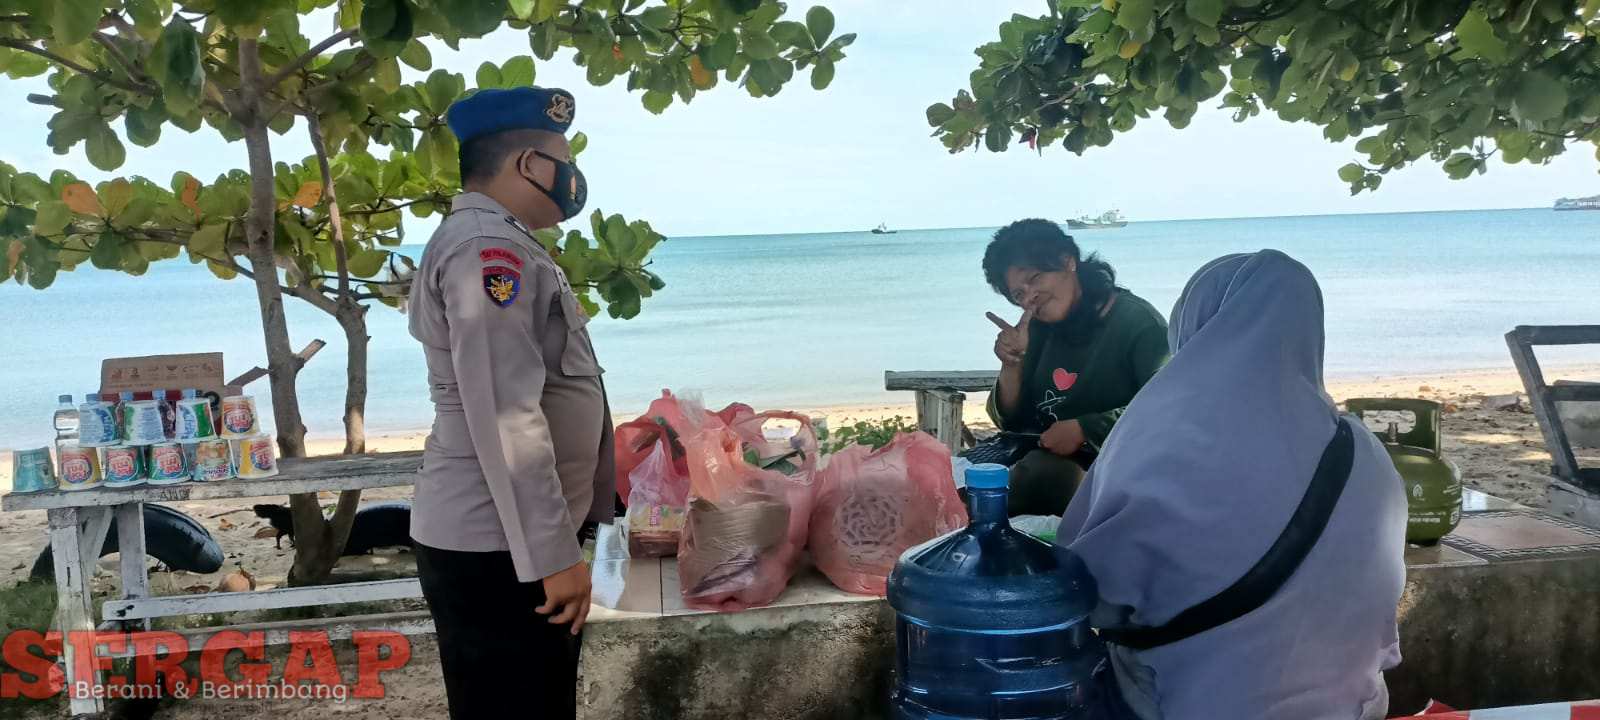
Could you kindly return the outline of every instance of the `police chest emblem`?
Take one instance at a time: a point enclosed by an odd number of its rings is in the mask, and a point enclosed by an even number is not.
[[[550,119],[558,123],[565,124],[570,123],[573,118],[573,99],[569,96],[561,94],[554,94],[551,98],[548,108],[545,112]]]
[[[492,302],[501,307],[507,307],[514,301],[520,290],[520,273],[508,267],[495,265],[483,267],[483,283],[485,291]]]

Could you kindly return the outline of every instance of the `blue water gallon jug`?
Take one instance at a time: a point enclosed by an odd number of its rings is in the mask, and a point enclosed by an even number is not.
[[[1076,556],[1011,528],[1007,516],[1008,470],[1000,465],[975,465],[966,472],[971,525],[904,552],[889,578],[888,599],[896,614],[896,676],[890,704],[895,720],[967,720],[1076,719],[1089,717],[1096,693],[1097,674],[1104,671],[1104,651],[1087,622],[1096,597],[1093,580]]]

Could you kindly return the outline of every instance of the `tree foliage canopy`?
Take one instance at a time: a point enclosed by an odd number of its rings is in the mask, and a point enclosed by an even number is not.
[[[981,64],[952,102],[929,106],[927,119],[950,152],[980,146],[999,153],[1018,139],[1037,147],[1059,143],[1076,154],[1103,145],[1158,112],[1175,128],[1188,126],[1201,104],[1219,98],[1239,122],[1268,110],[1287,121],[1319,124],[1330,142],[1359,138],[1355,148],[1366,158],[1338,169],[1354,193],[1379,187],[1384,174],[1426,157],[1441,163],[1452,179],[1484,172],[1494,154],[1509,163],[1546,163],[1576,141],[1600,146],[1600,0],[1050,0],[1045,17],[1015,16],[1000,26],[999,39],[976,49]]]
[[[94,167],[110,172],[125,163],[125,141],[145,148],[207,126],[229,141],[239,140],[255,112],[281,135],[302,119],[313,120],[330,160],[347,276],[362,285],[355,299],[399,304],[411,261],[387,249],[404,241],[403,211],[419,218],[446,211],[460,184],[456,142],[443,120],[446,108],[469,92],[469,78],[434,67],[427,39],[458,49],[460,42],[508,26],[527,35],[531,54],[481,64],[472,80],[477,88],[525,86],[535,83],[538,65],[566,48],[596,86],[622,78],[654,114],[726,82],[759,97],[773,95],[808,67],[813,88],[826,88],[854,35],[835,35],[833,15],[824,7],[810,8],[802,21],[785,19],[788,7],[777,0],[585,0],[188,0],[0,1],[0,69],[14,79],[49,74],[49,92],[29,99],[58,109],[49,123],[48,144],[60,155],[81,148]],[[240,169],[206,183],[184,172],[163,183],[136,176],[90,186],[61,171],[44,177],[0,166],[0,247],[5,250],[0,276],[41,288],[83,263],[140,275],[150,262],[185,255],[225,279],[248,270],[234,258],[246,252],[245,219],[250,210],[250,175]],[[603,302],[613,317],[633,317],[662,280],[646,269],[649,251],[664,238],[645,222],[596,211],[585,231],[540,233],[591,313]],[[274,247],[288,291],[326,307],[335,290],[340,254],[317,159],[277,164],[272,175],[277,201]],[[246,78],[260,76],[267,108],[241,103]],[[338,23],[316,43],[304,33],[318,10]],[[402,65],[427,76],[403,83]],[[241,55],[242,39],[257,45],[249,60]],[[581,134],[574,138],[575,151],[588,144]]]

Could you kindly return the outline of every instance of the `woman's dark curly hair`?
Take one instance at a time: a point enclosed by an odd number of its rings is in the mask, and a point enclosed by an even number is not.
[[[1064,271],[1067,260],[1077,260],[1077,275],[1085,293],[1083,307],[1100,308],[1117,288],[1115,270],[1095,253],[1084,258],[1072,237],[1064,233],[1056,223],[1042,219],[1025,219],[1011,223],[996,232],[986,250],[982,265],[987,283],[1000,295],[1012,300],[1006,278],[1009,269],[1020,267],[1047,272]]]

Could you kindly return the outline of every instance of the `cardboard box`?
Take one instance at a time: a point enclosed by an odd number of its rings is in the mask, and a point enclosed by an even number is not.
[[[222,353],[196,353],[128,358],[111,358],[103,361],[100,394],[114,397],[124,392],[134,393],[138,397],[148,397],[156,391],[178,391],[194,388],[198,393],[216,398],[240,394],[240,387],[226,385]]]

